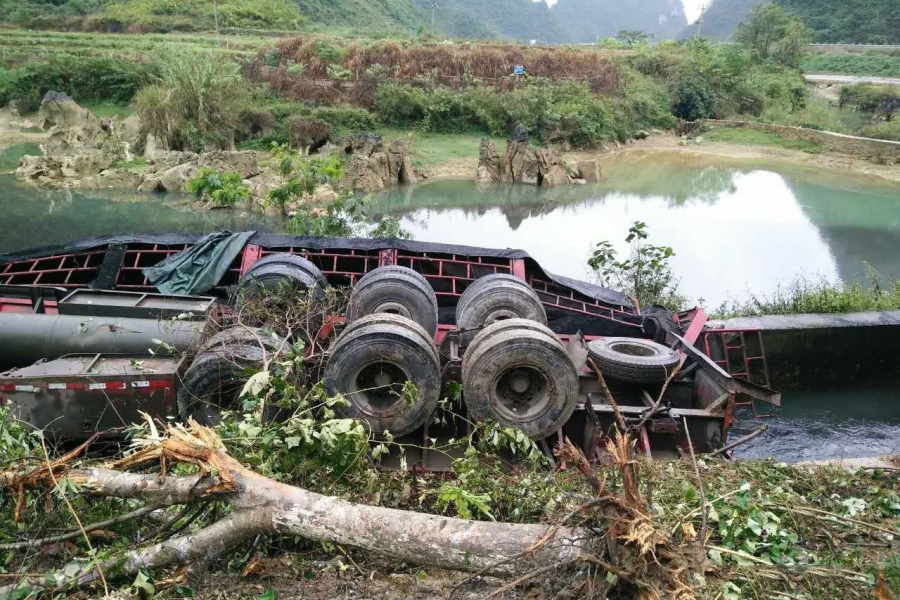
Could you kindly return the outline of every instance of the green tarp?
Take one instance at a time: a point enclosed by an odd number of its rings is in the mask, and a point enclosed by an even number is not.
[[[143,273],[158,289],[161,293],[179,295],[201,295],[214,288],[223,277],[255,231],[235,233],[224,231],[210,234],[199,240],[196,244],[181,252],[171,256],[157,265],[143,269]]]

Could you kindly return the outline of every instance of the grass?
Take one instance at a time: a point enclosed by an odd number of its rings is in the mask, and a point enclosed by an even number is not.
[[[867,76],[900,77],[900,56],[895,56],[883,53],[868,53],[864,54],[852,53],[824,53],[809,56],[802,64],[802,70],[807,73],[841,74],[848,75]]]
[[[824,151],[820,145],[810,141],[788,139],[771,132],[745,128],[721,128],[709,132],[704,136],[706,140],[723,142],[774,147],[801,151],[813,154],[818,154]]]
[[[411,132],[399,129],[387,128],[380,133],[386,138],[402,138],[410,140],[414,166],[420,170],[427,170],[446,163],[455,159],[470,159],[478,157],[480,143],[485,134],[476,132],[457,134],[447,134],[416,132]],[[491,137],[501,152],[505,146],[505,138]]]
[[[113,163],[113,168],[125,169],[126,170],[137,173],[145,173],[150,169],[145,157],[137,157],[129,161],[124,161],[120,160]]]
[[[770,296],[753,296],[746,300],[726,302],[714,311],[713,318],[719,319],[748,316],[809,314],[834,314],[860,312],[872,312],[900,310],[900,280],[887,288],[882,287],[879,275],[870,266],[866,265],[869,283],[833,284],[825,280],[811,280],[804,278],[799,278],[785,286],[779,286]]]
[[[213,33],[192,35],[172,34],[110,34],[38,31],[2,28],[0,32],[0,64],[12,65],[58,55],[93,56],[112,56],[139,59],[148,59],[163,48],[176,51],[218,53],[239,57],[253,57],[259,48],[272,43],[272,37],[243,35],[217,37]]]

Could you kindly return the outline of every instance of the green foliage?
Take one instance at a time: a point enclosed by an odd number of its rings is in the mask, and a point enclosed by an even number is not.
[[[764,60],[773,59],[783,65],[798,67],[803,57],[804,49],[811,39],[811,34],[804,24],[778,4],[762,3],[754,7],[746,20],[740,23],[733,38]]]
[[[824,279],[814,280],[799,278],[785,286],[780,286],[769,296],[752,296],[748,299],[723,303],[715,312],[717,318],[728,318],[740,316],[780,315],[803,314],[828,314],[900,310],[900,281],[890,286],[884,286],[878,273],[870,265],[866,264],[868,280],[865,284],[861,283],[835,284]]]
[[[854,106],[857,110],[882,115],[888,122],[892,119],[895,112],[900,111],[900,86],[878,85],[862,83],[841,87],[839,103],[841,108],[848,106]]]
[[[0,406],[0,451],[6,460],[10,462],[40,453],[40,438],[29,430],[14,414],[11,408],[6,406]]]
[[[277,206],[284,210],[289,203],[301,201],[305,196],[312,195],[318,186],[328,183],[336,184],[344,177],[343,162],[340,156],[336,155],[307,157],[294,154],[286,144],[282,145],[275,144],[272,148],[271,153],[274,158],[279,161],[279,167],[281,174],[285,179],[282,185],[272,190],[267,197],[268,202]]]
[[[585,84],[576,82],[555,83],[544,80],[534,80],[524,87],[510,92],[502,92],[484,87],[456,90],[440,87],[430,92],[408,84],[387,83],[380,85],[376,94],[375,111],[386,124],[419,127],[429,132],[454,133],[481,129],[497,136],[506,136],[518,122],[547,139],[565,139],[575,147],[595,147],[610,139],[630,137],[626,129],[652,126],[651,121],[665,120],[653,106],[654,101],[627,115],[629,122],[619,122],[613,103],[593,94]]]
[[[468,520],[473,518],[473,514],[472,509],[475,509],[490,520],[496,521],[490,511],[490,505],[491,499],[488,494],[477,494],[456,486],[449,484],[444,484],[437,493],[437,501],[438,507],[446,512],[449,507],[454,507],[456,514],[459,518]]]
[[[214,207],[228,207],[250,200],[250,191],[247,185],[243,183],[242,174],[236,171],[224,173],[212,168],[204,167],[191,179],[187,183],[187,188],[189,192],[194,194],[199,200],[210,200]]]
[[[175,2],[168,0],[126,0],[107,4],[97,17],[103,22],[134,31],[155,32],[211,30],[215,28],[215,9],[218,9],[218,20],[220,28],[290,30],[299,28],[303,21],[296,4],[287,0],[217,0],[217,7],[207,0],[182,0]]]
[[[900,56],[895,56],[880,52],[870,51],[865,53],[847,52],[838,53],[830,52],[806,56],[802,64],[803,72],[810,73],[842,74],[864,76],[900,77]]]
[[[628,48],[632,48],[638,45],[647,43],[653,38],[653,34],[647,33],[641,30],[620,30],[615,38],[620,41]]]
[[[889,122],[881,122],[864,128],[858,133],[865,137],[895,141],[900,141],[900,119],[896,118]]]
[[[242,126],[242,114],[250,106],[251,95],[249,86],[241,75],[237,64],[217,55],[174,53],[160,58],[160,74],[155,83],[142,89],[136,98],[136,109],[143,123],[159,140],[166,140],[171,148],[203,151],[218,148],[227,148],[233,144],[235,131]]]
[[[129,103],[140,87],[152,79],[160,71],[155,63],[139,63],[115,57],[84,57],[60,55],[20,65],[11,69],[0,68],[0,107],[15,100],[21,112],[26,114],[37,110],[44,95],[52,90],[66,93],[79,103],[110,101],[120,103]]]
[[[629,230],[625,242],[631,245],[628,258],[620,260],[617,252],[609,241],[600,242],[588,262],[601,284],[621,290],[634,299],[642,306],[662,305],[674,310],[680,310],[687,301],[678,294],[678,282],[668,262],[675,254],[672,248],[644,243],[648,238],[646,223],[636,221]]]

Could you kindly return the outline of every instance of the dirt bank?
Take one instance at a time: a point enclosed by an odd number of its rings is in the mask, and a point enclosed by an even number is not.
[[[900,165],[877,165],[859,158],[830,153],[812,154],[797,150],[722,142],[703,141],[698,146],[692,142],[689,146],[679,145],[680,139],[671,135],[655,135],[645,140],[636,140],[619,148],[601,150],[570,152],[565,154],[566,159],[572,161],[588,158],[594,158],[600,161],[601,165],[637,154],[664,152],[686,158],[695,157],[698,165],[707,164],[711,161],[721,164],[722,160],[733,161],[736,166],[745,165],[749,161],[759,164],[802,166],[826,172],[829,177],[842,177],[848,174],[871,180],[875,179],[900,184]],[[469,179],[474,176],[478,162],[477,155],[470,158],[455,158],[424,169],[424,174],[431,179]]]

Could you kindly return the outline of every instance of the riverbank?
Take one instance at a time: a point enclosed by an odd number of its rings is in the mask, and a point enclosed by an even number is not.
[[[804,167],[828,172],[828,177],[858,176],[862,179],[900,184],[900,165],[878,165],[861,158],[829,152],[813,153],[778,146],[706,140],[703,136],[687,142],[672,134],[659,133],[642,140],[633,140],[627,144],[618,144],[605,149],[564,152],[564,158],[571,162],[587,159],[597,159],[602,168],[605,164],[621,161],[623,157],[640,157],[653,153],[670,153],[688,160],[697,159],[698,166],[707,160],[739,166],[748,161]],[[482,137],[477,135],[420,135],[414,133],[409,137],[414,164],[427,179],[471,179],[478,166],[478,145]],[[435,149],[449,144],[455,152],[441,159]]]

